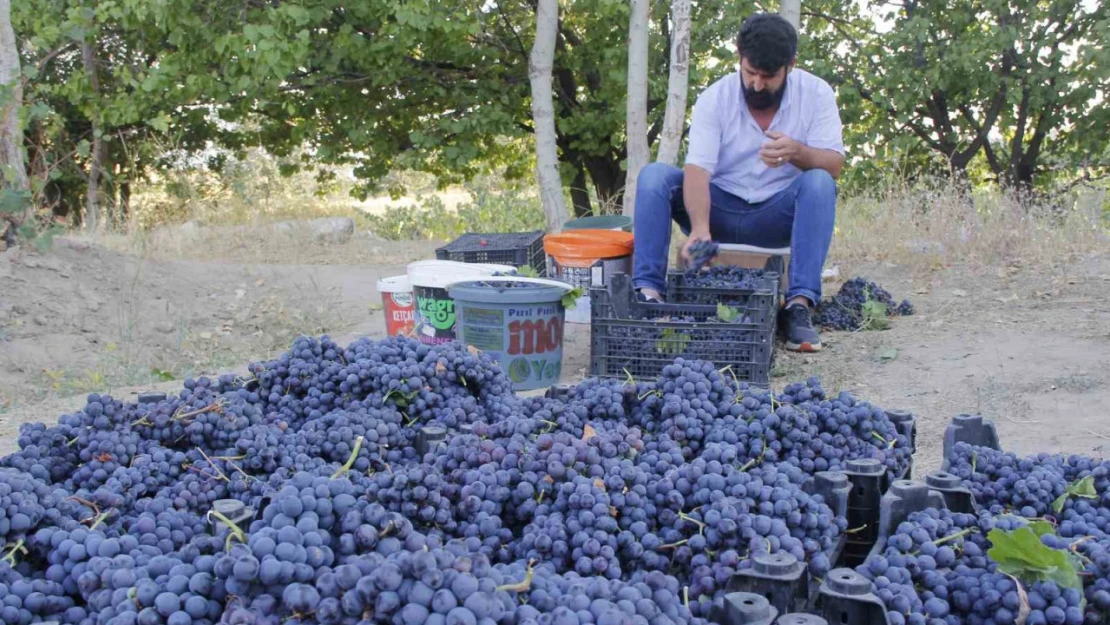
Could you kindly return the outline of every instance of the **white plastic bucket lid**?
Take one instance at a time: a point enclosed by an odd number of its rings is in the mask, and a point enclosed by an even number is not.
[[[427,260],[415,261],[407,265],[406,269],[409,274],[415,269],[423,269],[432,268],[447,269],[456,268],[465,271],[469,269],[482,268],[491,272],[510,272],[515,270],[515,267],[506,265],[485,263],[467,263],[459,261],[441,260],[436,260]]]
[[[377,282],[377,290],[382,293],[412,292],[411,282],[408,274],[379,279]]]
[[[514,271],[514,267],[502,265],[462,263],[454,261],[418,261],[408,266],[408,274],[412,287],[445,288],[451,284],[470,277],[479,277]]]

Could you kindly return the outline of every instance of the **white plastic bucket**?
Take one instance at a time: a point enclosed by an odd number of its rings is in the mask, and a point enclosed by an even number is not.
[[[406,335],[412,335],[414,324],[414,301],[410,278],[407,274],[379,279],[377,283],[377,289],[381,295],[387,335],[391,336]]]
[[[426,260],[413,262],[407,268],[407,275],[410,280],[414,302],[414,334],[424,344],[435,345],[456,340],[456,318],[453,301],[448,294],[447,286],[468,278],[478,278],[495,274],[512,272],[516,268],[505,265],[465,263],[454,261]]]

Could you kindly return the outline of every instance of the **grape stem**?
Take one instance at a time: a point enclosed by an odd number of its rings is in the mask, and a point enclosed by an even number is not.
[[[1025,625],[1032,608],[1029,603],[1028,596],[1020,581],[1012,575],[1003,573],[1013,581],[1017,589],[1020,602],[1020,607],[1015,619],[1015,625]]]
[[[658,548],[661,550],[668,549],[674,549],[683,545],[687,543],[689,539],[684,539],[677,542],[663,545]]]
[[[28,552],[24,546],[25,539],[21,539],[13,545],[5,545],[5,547],[11,546],[11,548],[4,557],[0,559],[8,562],[13,569],[16,565],[15,553],[18,552],[25,554]]]
[[[693,523],[697,525],[699,529],[699,534],[703,534],[706,524],[693,518],[689,516],[685,513],[679,513],[679,518]]]
[[[225,550],[230,552],[231,546],[231,542],[233,537],[242,543],[246,543],[246,537],[242,530],[236,524],[223,514],[216,510],[210,510],[207,514],[214,516],[221,522],[228,526],[231,531],[225,543]]]
[[[90,527],[90,531],[94,530],[110,516],[114,509],[110,509],[100,514],[92,521],[94,521]]]
[[[946,542],[977,532],[979,528],[971,527],[951,535],[933,541],[933,544],[938,546]]]
[[[217,473],[219,478],[227,482],[230,482],[230,479],[224,474],[210,457],[206,454],[204,450],[197,446],[197,451],[202,455],[209,464]]]
[[[518,583],[502,585],[495,588],[496,592],[506,591],[509,592],[528,592],[530,589],[532,581],[534,577],[534,566],[535,560],[529,560],[526,571],[525,577],[523,581]]]
[[[353,449],[346,463],[331,476],[331,479],[337,479],[347,474],[353,466],[361,449],[364,436],[359,435],[356,439]]]
[[[684,604],[687,609],[689,608],[689,592],[688,594],[689,587],[684,585],[683,590]]]
[[[223,409],[223,399],[221,398],[220,400],[203,408],[197,409],[198,410],[183,413],[179,412],[172,417],[173,420],[182,420],[190,418],[209,412],[214,412],[221,413]]]

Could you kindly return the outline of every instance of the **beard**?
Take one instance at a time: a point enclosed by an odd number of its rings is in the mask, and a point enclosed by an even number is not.
[[[744,97],[747,103],[753,109],[762,111],[777,107],[782,101],[787,83],[785,80],[782,86],[773,92],[766,89],[757,91],[744,84],[743,86]]]

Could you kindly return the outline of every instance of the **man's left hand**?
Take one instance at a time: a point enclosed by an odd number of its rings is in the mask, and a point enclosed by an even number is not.
[[[790,162],[799,155],[803,148],[802,144],[780,132],[774,131],[766,131],[765,135],[773,140],[761,147],[760,157],[768,167],[778,167]]]

